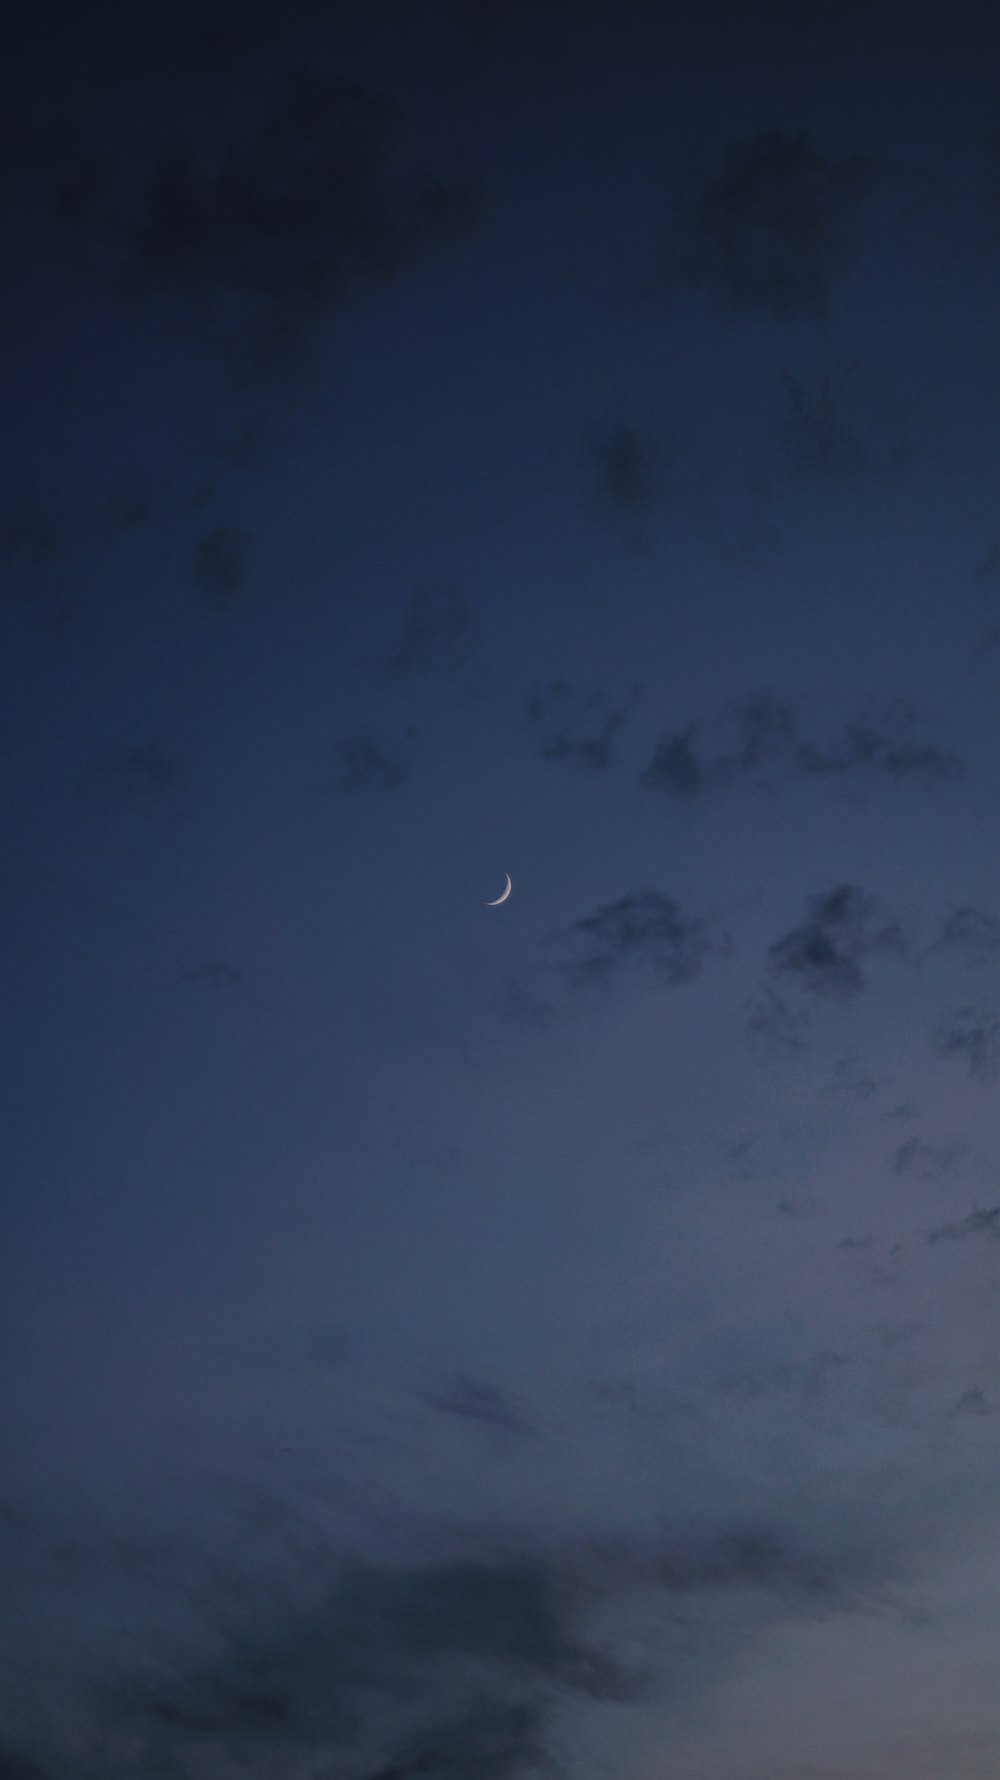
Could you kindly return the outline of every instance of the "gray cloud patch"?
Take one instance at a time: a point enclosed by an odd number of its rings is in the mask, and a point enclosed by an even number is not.
[[[890,951],[899,954],[904,949],[901,931],[895,922],[883,920],[874,901],[853,885],[841,885],[811,901],[808,920],[773,943],[769,949],[768,968],[773,977],[793,979],[812,995],[843,1000],[853,999],[866,984],[861,961],[873,953]]]
[[[819,320],[826,314],[835,281],[849,259],[856,213],[871,180],[871,164],[864,156],[831,159],[815,147],[808,133],[770,130],[729,148],[724,171],[710,181],[676,219],[675,231],[664,252],[664,271],[715,291],[734,311],[765,310],[783,323],[801,318]]]
[[[538,736],[543,758],[555,760],[567,760],[592,771],[602,770],[613,764],[615,738],[627,719],[629,708],[627,704],[614,707],[599,689],[576,687],[565,681],[558,680],[532,686],[527,699],[527,713],[529,724]]]
[[[932,1032],[932,1046],[943,1056],[965,1058],[971,1076],[983,1078],[993,1074],[1000,1060],[1000,1018],[994,1008],[983,1002],[963,1004],[941,1018]]]
[[[730,937],[710,919],[686,914],[673,898],[652,888],[630,891],[615,903],[603,905],[595,914],[578,920],[571,931],[587,943],[587,956],[572,967],[573,974],[585,979],[603,976],[622,965],[638,960],[655,968],[672,987],[695,981],[712,958],[731,953]]]

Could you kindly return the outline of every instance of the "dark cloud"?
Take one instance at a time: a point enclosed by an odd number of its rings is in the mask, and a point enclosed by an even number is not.
[[[522,1435],[534,1432],[533,1423],[523,1410],[506,1394],[495,1387],[459,1372],[438,1391],[426,1394],[425,1399],[432,1407],[447,1415],[492,1429],[505,1434]]]
[[[715,291],[734,311],[764,310],[782,321],[824,318],[835,282],[850,257],[855,214],[871,180],[871,163],[861,155],[836,160],[816,149],[808,133],[771,130],[729,148],[724,172],[711,180],[679,216],[664,255],[666,273]]]
[[[412,768],[414,731],[408,729],[399,742],[379,741],[369,735],[360,733],[343,737],[336,750],[337,770],[334,778],[321,788],[336,792],[373,791],[390,792],[406,782]]]
[[[659,491],[659,472],[664,456],[664,446],[654,433],[626,422],[590,431],[586,440],[587,452],[596,469],[602,494],[614,506],[634,512],[646,511],[652,506]]]
[[[197,315],[209,338],[236,371],[252,375],[296,365],[323,318],[352,297],[359,286],[394,275],[426,247],[464,231],[479,209],[470,187],[451,180],[397,178],[393,172],[403,131],[402,115],[392,101],[324,72],[301,69],[290,78],[284,95],[248,137],[210,156],[178,144],[165,152],[142,186],[135,213],[124,233],[123,285],[133,293],[168,295]]]
[[[407,608],[401,639],[385,664],[389,673],[401,677],[417,673],[456,676],[469,664],[476,643],[476,628],[470,604],[463,593],[455,587],[443,585],[424,588],[414,593]]]
[[[161,796],[188,789],[188,778],[176,760],[169,755],[153,740],[128,746],[117,746],[93,758],[80,780],[81,788],[102,784],[117,784],[123,787]]]
[[[1000,1015],[987,1003],[979,1002],[961,1005],[940,1019],[932,1033],[932,1044],[941,1055],[965,1058],[970,1075],[981,1078],[993,1074],[1000,1059]]]
[[[960,1222],[946,1224],[928,1232],[926,1239],[929,1244],[980,1237],[1000,1242],[1000,1205],[987,1209],[975,1209]]]
[[[712,957],[729,955],[731,948],[729,937],[712,920],[686,914],[672,897],[649,888],[630,892],[614,903],[601,906],[595,914],[578,920],[571,931],[587,941],[588,955],[572,967],[574,974],[585,979],[603,976],[621,965],[636,961],[652,965],[672,987],[695,981]]]
[[[844,725],[841,733],[824,746],[802,737],[798,716],[788,704],[767,695],[738,704],[714,724],[695,724],[662,738],[637,782],[645,788],[687,798],[726,790],[742,780],[766,786],[781,778],[880,776],[894,781],[956,781],[965,771],[959,757],[933,743],[913,737],[918,717],[906,706],[891,706],[877,716]]]
[[[250,533],[245,529],[233,526],[218,526],[197,541],[194,552],[194,573],[206,604],[219,610],[239,601],[247,592],[250,579],[249,561]]]
[[[1000,918],[971,906],[965,906],[953,910],[943,922],[939,935],[929,948],[930,952],[943,952],[956,955],[968,966],[978,966],[994,961],[1000,951]]]
[[[809,919],[773,943],[769,949],[768,968],[773,977],[796,980],[809,994],[845,1000],[854,998],[866,984],[861,961],[872,953],[903,951],[902,933],[895,922],[883,920],[874,901],[853,885],[841,885],[809,902]]]
[[[615,738],[627,719],[629,706],[612,707],[605,694],[596,688],[576,687],[564,681],[551,681],[544,685],[536,684],[531,688],[527,701],[528,722],[539,737],[543,757],[547,759],[570,760],[582,767],[595,771],[605,769],[613,763]]]
[[[977,566],[977,577],[983,580],[992,580],[1000,575],[1000,543],[994,543],[985,553]]]

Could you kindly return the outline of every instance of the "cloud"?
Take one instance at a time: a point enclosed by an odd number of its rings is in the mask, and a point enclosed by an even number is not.
[[[745,1003],[747,1037],[775,1056],[800,1054],[806,1050],[810,1018],[806,1010],[794,1008],[769,984],[757,990]]]
[[[591,771],[604,770],[613,764],[615,738],[627,719],[629,704],[612,708],[606,695],[596,688],[582,688],[560,680],[532,686],[527,699],[528,722],[539,736],[543,759],[569,760]],[[633,701],[639,690],[633,688]]]
[[[927,1181],[938,1179],[951,1170],[963,1154],[964,1146],[961,1142],[953,1142],[936,1144],[912,1138],[896,1148],[893,1159],[894,1172],[898,1175],[910,1174]]]
[[[989,1403],[983,1390],[977,1386],[964,1391],[950,1412],[952,1416],[971,1414],[981,1417],[987,1415],[991,1412]]]
[[[424,1395],[427,1403],[441,1413],[506,1434],[522,1435],[534,1432],[533,1423],[511,1398],[495,1387],[458,1372],[441,1390]]]
[[[975,1209],[960,1222],[946,1224],[928,1232],[926,1238],[927,1242],[932,1245],[945,1241],[956,1241],[979,1237],[995,1241],[1000,1240],[1000,1205],[987,1209]]]
[[[696,286],[712,290],[735,312],[761,310],[784,322],[800,319],[819,320],[826,316],[834,284],[850,258],[855,216],[871,181],[871,163],[860,154],[837,160],[816,149],[807,131],[787,132],[775,128],[729,148],[725,167],[677,216],[673,239],[665,246],[663,270]]]
[[[786,371],[778,380],[784,397],[785,414],[774,430],[787,448],[791,460],[799,469],[838,478],[864,471],[892,469],[906,458],[909,448],[909,431],[903,404],[857,363],[838,360],[803,377]]]
[[[650,431],[625,422],[592,430],[586,438],[586,450],[597,471],[600,490],[607,501],[618,508],[634,512],[648,511],[659,492],[659,471],[664,455],[663,443]]]
[[[861,961],[872,953],[903,951],[902,935],[897,923],[881,919],[874,901],[853,885],[840,885],[809,902],[809,919],[770,945],[767,968],[772,976],[796,981],[813,996],[847,1000],[855,998],[866,984]]]
[[[144,177],[134,213],[122,231],[122,285],[129,292],[170,297],[196,316],[209,340],[243,378],[297,365],[324,317],[351,299],[358,287],[395,275],[427,247],[462,233],[478,215],[478,200],[469,185],[438,178],[404,179],[394,175],[404,120],[393,102],[350,81],[316,70],[298,70],[268,114],[241,139],[210,155],[177,142]]]
[[[570,968],[579,979],[600,978],[622,965],[638,961],[654,967],[672,987],[695,981],[712,957],[727,956],[731,951],[730,937],[709,919],[685,914],[673,898],[652,888],[631,891],[614,903],[602,905],[594,914],[574,922],[571,932],[587,941],[587,956]]]
[[[321,788],[333,792],[377,791],[390,792],[403,784],[409,776],[413,762],[412,744],[415,733],[409,728],[399,742],[379,741],[367,734],[358,733],[341,738],[336,751],[337,771],[334,778]]]
[[[874,716],[847,723],[829,742],[821,744],[802,736],[798,716],[787,703],[765,694],[738,703],[713,724],[692,724],[661,739],[648,765],[637,777],[642,788],[689,799],[730,789],[742,780],[766,787],[777,779],[882,777],[892,781],[955,782],[965,771],[959,756],[914,734],[919,719],[906,704],[891,705]]]
[[[974,967],[994,961],[1000,951],[1000,918],[968,905],[953,910],[945,919],[937,938],[928,949],[928,953],[943,952],[957,955],[967,966]]]
[[[235,990],[242,984],[242,972],[230,965],[220,960],[212,960],[201,965],[181,970],[181,981],[193,984],[205,984],[218,992]]]
[[[246,594],[250,579],[249,563],[250,533],[245,529],[233,526],[219,526],[199,539],[194,549],[194,573],[206,604],[216,609],[222,609],[236,603]]]
[[[71,589],[77,589],[95,563],[122,538],[145,523],[151,510],[146,496],[114,489],[96,501],[69,501],[53,491],[42,494],[37,491],[8,491],[0,521],[0,553],[14,597],[26,603],[46,602],[62,597]]]
[[[399,642],[387,660],[386,667],[391,676],[404,677],[413,674],[439,674],[454,678],[466,667],[472,655],[476,640],[476,629],[471,608],[465,596],[454,586],[440,585],[417,590],[409,601]]]
[[[965,1057],[971,1076],[983,1078],[994,1073],[1000,1058],[1000,1017],[992,1007],[982,1002],[963,1004],[942,1017],[934,1028],[931,1041],[935,1049],[944,1056]]]
[[[93,758],[81,777],[80,788],[85,789],[102,783],[162,797],[188,788],[189,780],[177,761],[165,752],[154,739],[126,746],[116,746]]]

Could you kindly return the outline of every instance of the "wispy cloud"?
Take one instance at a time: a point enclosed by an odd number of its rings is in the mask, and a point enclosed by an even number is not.
[[[588,455],[596,470],[601,494],[614,507],[636,513],[648,512],[662,490],[661,473],[665,457],[665,448],[658,436],[650,430],[625,422],[590,428],[585,441]]]
[[[388,673],[399,678],[418,674],[441,675],[453,678],[469,665],[477,641],[476,626],[469,601],[458,588],[446,584],[417,589],[409,601],[400,638],[385,664]]]
[[[250,568],[249,559],[251,535],[245,528],[225,525],[214,528],[197,541],[194,551],[194,575],[206,604],[216,609],[223,609],[237,603],[247,593],[250,582]]]

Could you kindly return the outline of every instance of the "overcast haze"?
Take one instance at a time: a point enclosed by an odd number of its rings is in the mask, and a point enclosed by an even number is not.
[[[16,5],[0,48],[2,759],[3,1061],[0,1521],[0,1780],[811,1780],[989,1780],[1000,1768],[1000,1113],[1000,22],[995,5],[891,0],[370,4],[56,4]]]

